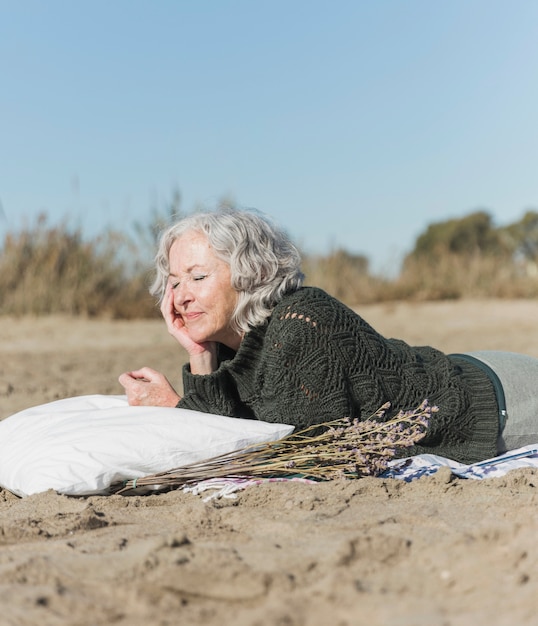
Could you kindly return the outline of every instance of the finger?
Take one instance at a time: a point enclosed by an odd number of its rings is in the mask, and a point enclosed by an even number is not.
[[[170,298],[168,288],[166,288],[163,298],[161,302],[160,307],[161,312],[164,316],[166,311],[168,310],[170,306],[169,299]]]
[[[130,372],[123,372],[118,378],[119,383],[125,388],[129,387],[133,380],[133,377],[132,377]]]
[[[135,381],[140,382],[151,382],[155,377],[159,373],[149,367],[145,367],[138,370],[123,373],[119,378],[119,382],[125,386],[131,384]]]
[[[173,299],[173,293],[171,285],[168,285],[165,292],[161,305],[161,311],[164,317],[171,316],[175,313],[175,309]]]

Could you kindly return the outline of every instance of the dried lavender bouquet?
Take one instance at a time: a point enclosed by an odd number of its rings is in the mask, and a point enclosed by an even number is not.
[[[399,449],[412,446],[421,439],[427,427],[431,414],[438,409],[425,400],[419,407],[406,411],[400,411],[394,416],[386,416],[391,404],[387,403],[367,419],[362,421],[345,418],[314,425],[281,439],[263,444],[256,444],[206,460],[145,477],[127,481],[112,487],[111,491],[123,493],[143,487],[154,489],[163,489],[183,486],[211,478],[226,477],[272,477],[296,475],[317,480],[328,480],[336,478],[354,478],[378,475],[384,471]]]

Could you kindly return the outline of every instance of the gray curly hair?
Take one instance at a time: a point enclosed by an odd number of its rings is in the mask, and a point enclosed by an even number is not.
[[[164,295],[170,271],[169,262],[169,252],[174,241],[187,231],[197,231],[205,234],[216,255],[230,266],[232,287],[240,294],[231,322],[234,329],[240,332],[246,332],[265,321],[274,307],[286,293],[295,291],[303,285],[304,276],[300,268],[301,260],[298,250],[285,233],[269,222],[266,217],[255,211],[226,208],[212,211],[194,213],[178,221],[163,232],[155,259],[156,276],[149,292],[161,301]]]

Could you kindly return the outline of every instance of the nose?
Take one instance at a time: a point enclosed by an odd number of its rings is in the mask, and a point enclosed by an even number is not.
[[[174,306],[177,308],[181,306],[185,306],[194,299],[192,292],[190,288],[190,280],[184,280],[178,285],[174,288],[173,292],[173,296]]]

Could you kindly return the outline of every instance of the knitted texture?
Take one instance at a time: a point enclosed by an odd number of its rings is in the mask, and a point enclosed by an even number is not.
[[[366,419],[388,400],[394,410],[414,408],[426,398],[440,410],[433,415],[427,433],[421,444],[405,450],[407,456],[429,451],[467,464],[495,456],[498,433],[498,412],[494,389],[486,374],[472,364],[429,347],[412,347],[400,340],[384,338],[356,313],[321,290],[307,286],[286,296],[275,308],[267,323],[250,331],[244,338],[236,354],[222,347],[218,370],[208,375],[191,375],[188,364],[184,370],[184,397],[177,406],[219,414],[292,424],[298,429],[344,416]]]

